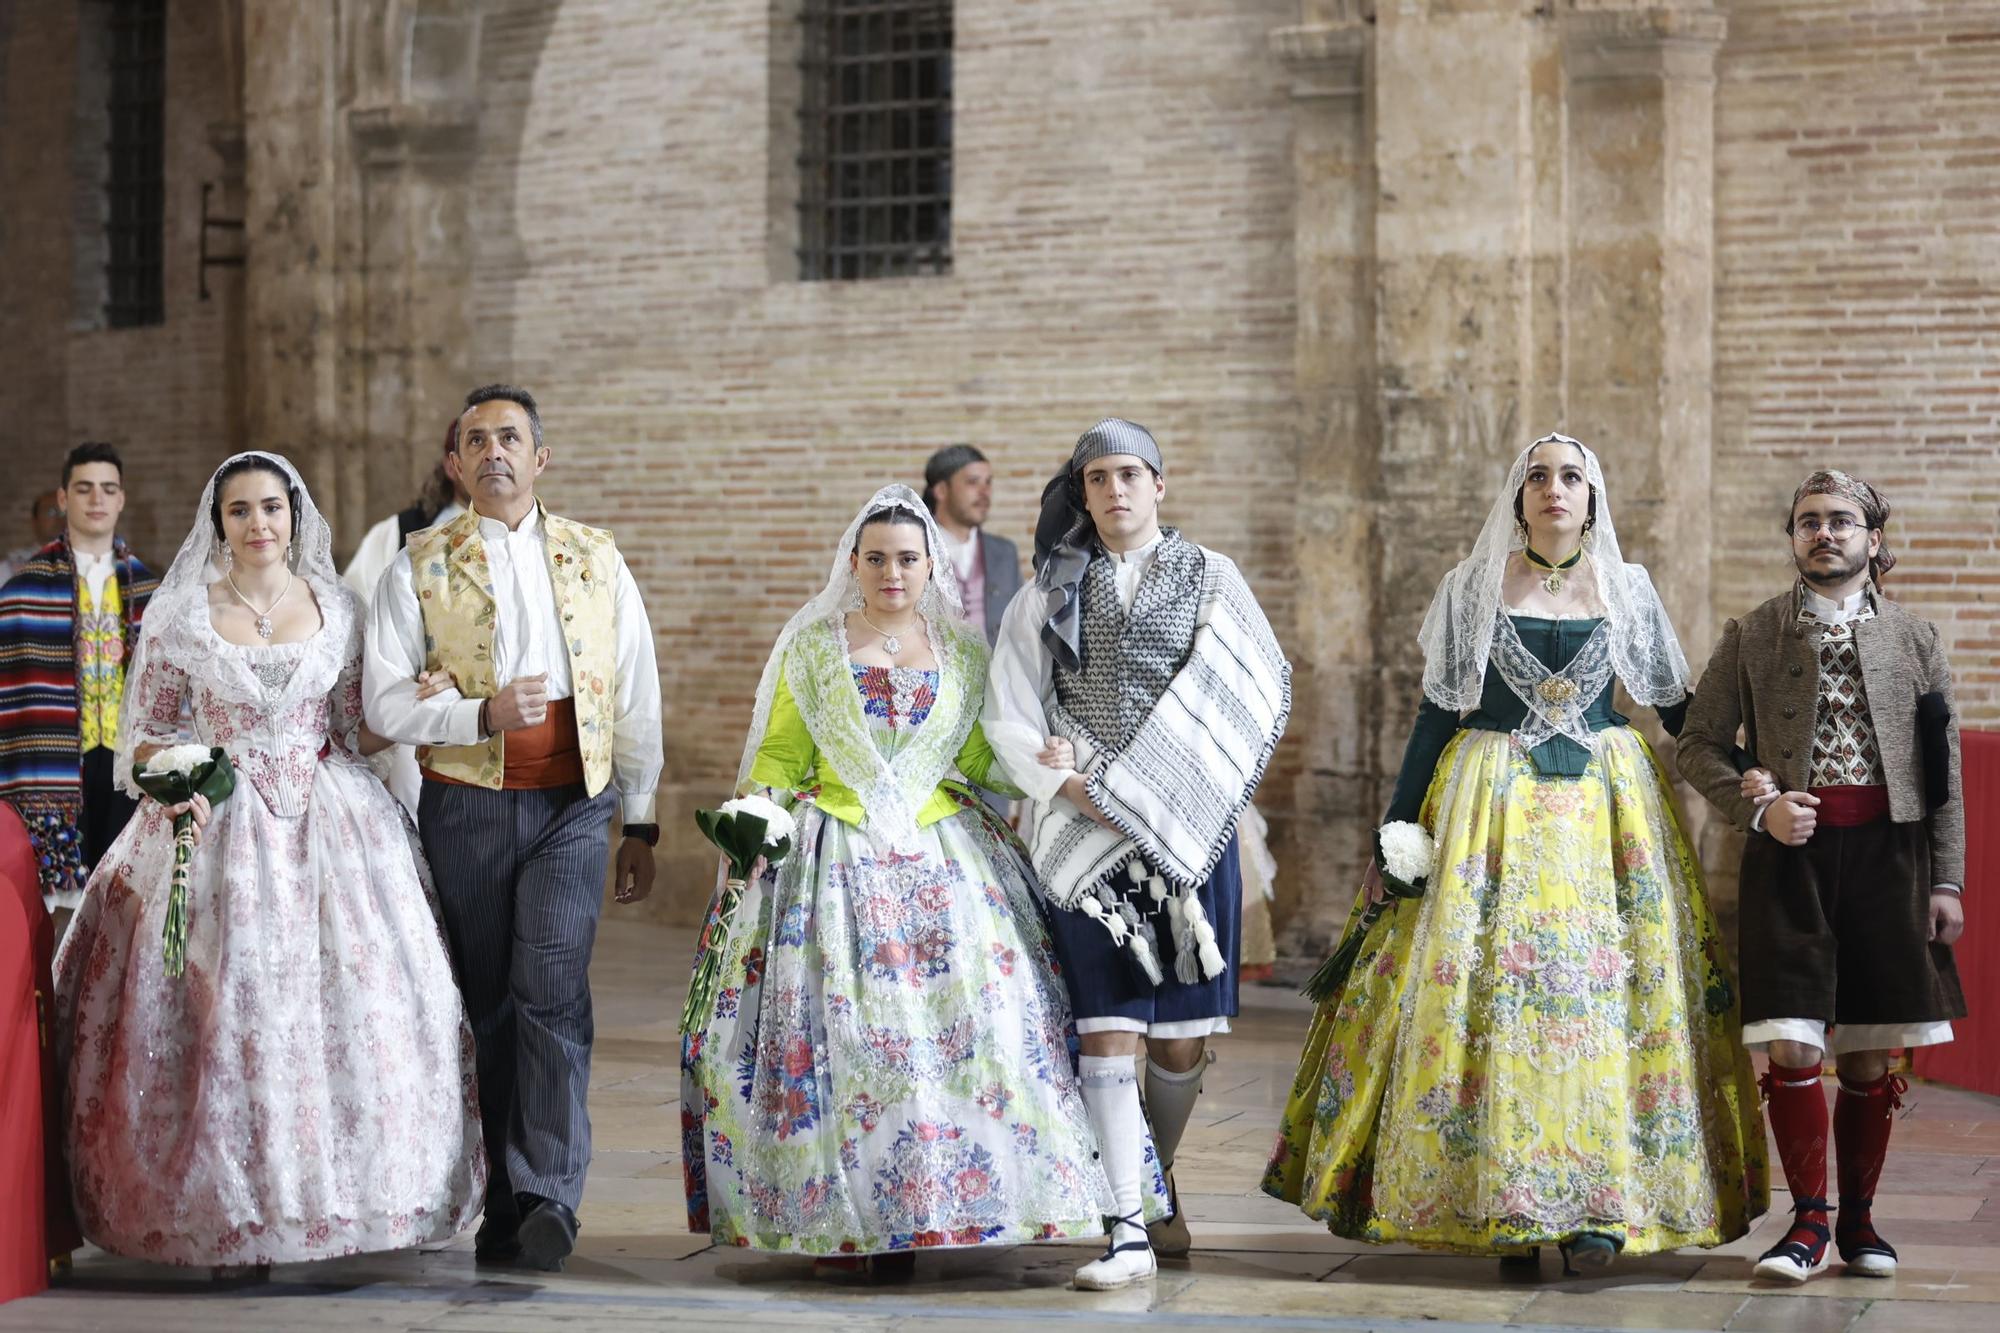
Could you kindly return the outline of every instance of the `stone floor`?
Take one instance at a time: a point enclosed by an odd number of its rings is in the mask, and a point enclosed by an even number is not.
[[[1898,1128],[1876,1212],[1905,1258],[1901,1274],[1889,1283],[1824,1275],[1799,1289],[1776,1290],[1749,1281],[1750,1257],[1775,1240],[1777,1216],[1728,1249],[1629,1261],[1592,1280],[1561,1280],[1551,1256],[1538,1282],[1502,1281],[1493,1262],[1347,1244],[1255,1189],[1309,1012],[1285,990],[1252,988],[1236,1034],[1227,1039],[1182,1151],[1181,1184],[1198,1246],[1190,1261],[1166,1265],[1156,1283],[1102,1296],[1067,1290],[1068,1273],[1091,1251],[1070,1245],[923,1256],[914,1282],[894,1288],[845,1287],[813,1280],[807,1261],[716,1250],[684,1230],[678,1152],[676,1016],[689,952],[686,935],[610,918],[600,938],[596,976],[599,1033],[593,1083],[596,1147],[578,1255],[561,1276],[475,1270],[468,1237],[441,1249],[280,1268],[265,1287],[216,1290],[203,1279],[87,1251],[63,1288],[0,1308],[0,1330],[144,1330],[148,1333],[397,1329],[447,1332],[727,1328],[735,1333],[806,1328],[987,1331],[1068,1327],[1424,1329],[1493,1327],[1884,1331],[2000,1329],[2000,1100],[1916,1084]]]

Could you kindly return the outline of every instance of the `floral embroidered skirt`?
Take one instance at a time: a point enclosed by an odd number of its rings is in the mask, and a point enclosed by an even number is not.
[[[919,1247],[993,1244],[1100,1235],[1113,1206],[1069,1050],[1070,1010],[1021,851],[1001,826],[973,807],[920,831],[921,850],[900,855],[876,850],[866,834],[805,804],[793,856],[745,890],[733,918],[714,1014],[684,1040],[683,1139],[691,1229],[712,1231],[718,1243],[806,1254],[866,1254]]]
[[[1594,1232],[1612,1235],[1629,1255],[1727,1243],[1768,1207],[1766,1144],[1749,1062],[1739,1043],[1734,977],[1662,768],[1641,735],[1622,726],[1597,733],[1597,753],[1582,778],[1543,777],[1504,733],[1462,730],[1441,757],[1423,811],[1440,853],[1426,896],[1393,904],[1373,925],[1345,991],[1316,1014],[1262,1187],[1350,1238],[1494,1253]]]

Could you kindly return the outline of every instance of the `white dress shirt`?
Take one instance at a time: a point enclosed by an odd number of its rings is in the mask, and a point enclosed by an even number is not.
[[[967,538],[962,541],[951,532],[940,525],[939,530],[945,546],[949,563],[961,584],[972,578],[979,555],[980,529],[974,527]]]
[[[363,678],[366,716],[371,729],[390,740],[413,745],[469,746],[480,743],[479,700],[465,698],[455,689],[418,701],[415,680],[426,664],[424,624],[413,586],[409,552],[399,551],[382,578],[370,609]],[[494,676],[499,685],[545,672],[551,701],[572,696],[570,661],[551,583],[545,533],[537,506],[512,531],[497,520],[481,517],[479,526],[495,594],[496,614],[493,635]],[[660,694],[652,630],[640,594],[621,554],[614,554],[617,564],[614,609],[616,665],[612,783],[621,796],[624,823],[652,823],[658,781],[663,765]]]
[[[101,609],[106,584],[111,578],[115,569],[114,553],[110,551],[99,553],[90,553],[72,549],[72,558],[76,572],[85,582],[89,589],[91,604]]]
[[[404,544],[399,515],[392,515],[373,526],[364,537],[340,577],[355,594],[365,617],[383,576]],[[367,758],[371,767],[415,818],[421,790],[421,772],[411,745],[395,744]],[[448,522],[463,512],[463,507],[454,500],[446,505],[432,520],[432,525]]]
[[[1830,625],[1841,625],[1852,619],[1866,607],[1866,588],[1861,589],[1838,603],[1819,594],[1807,586],[1802,590],[1804,597],[1804,607],[1820,622]]]
[[[1011,600],[1004,614],[990,664],[988,687],[982,711],[982,728],[1005,772],[1034,802],[1047,803],[1058,798],[1063,783],[1076,771],[1048,768],[1037,759],[1049,734],[1048,709],[1054,698],[1054,661],[1040,639],[1040,630],[1060,601],[1061,593],[1030,582]],[[1132,551],[1110,556],[1120,604],[1129,613],[1143,578],[1155,562],[1161,541],[1157,539]],[[1077,770],[1086,769],[1095,755],[1085,737],[1068,737],[1075,749]]]

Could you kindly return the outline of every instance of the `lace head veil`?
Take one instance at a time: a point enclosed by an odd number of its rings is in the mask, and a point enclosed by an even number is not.
[[[1595,452],[1570,437],[1551,433],[1533,442],[1517,457],[1484,522],[1472,551],[1441,583],[1418,634],[1425,656],[1424,695],[1439,707],[1459,712],[1476,707],[1482,694],[1508,558],[1526,545],[1517,528],[1514,506],[1535,447],[1552,441],[1572,445],[1583,455],[1586,479],[1595,498],[1595,521],[1586,539],[1586,556],[1612,633],[1611,656],[1615,673],[1637,704],[1654,707],[1677,703],[1688,694],[1689,666],[1645,568],[1623,561],[1601,465]]]
[[[863,607],[862,593],[850,560],[865,520],[886,508],[923,526],[932,562],[931,574],[916,610],[929,621],[964,618],[956,581],[943,566],[946,558],[942,535],[928,507],[911,487],[897,484],[878,489],[845,529],[833,553],[827,582],[822,590],[790,618],[778,636],[760,677],[751,722],[736,781],[739,789],[748,777],[769,722],[771,707],[787,650],[804,626]]]
[[[135,687],[155,660],[175,661],[181,654],[175,644],[187,634],[197,615],[206,623],[209,585],[224,576],[223,541],[216,533],[211,516],[217,496],[217,478],[244,459],[256,459],[283,474],[296,500],[291,553],[297,575],[312,584],[324,611],[339,577],[333,560],[331,529],[316,507],[298,471],[282,455],[249,450],[226,459],[211,476],[200,497],[191,527],[147,606],[133,659],[127,665],[127,685],[121,705],[114,775],[118,786],[136,798],[141,795],[131,778],[136,745],[142,743],[140,719],[134,716]]]

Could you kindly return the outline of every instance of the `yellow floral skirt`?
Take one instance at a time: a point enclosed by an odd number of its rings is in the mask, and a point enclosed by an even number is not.
[[[1733,970],[1706,901],[1703,880],[1656,756],[1639,733],[1620,726],[1597,733],[1597,753],[1581,778],[1542,777],[1505,733],[1461,730],[1440,758],[1422,813],[1440,853],[1426,896],[1393,903],[1373,924],[1344,992],[1317,1011],[1262,1187],[1347,1237],[1493,1254],[1592,1232],[1612,1235],[1632,1255],[1735,1240],[1768,1205],[1768,1162],[1752,1071],[1741,1045]]]

